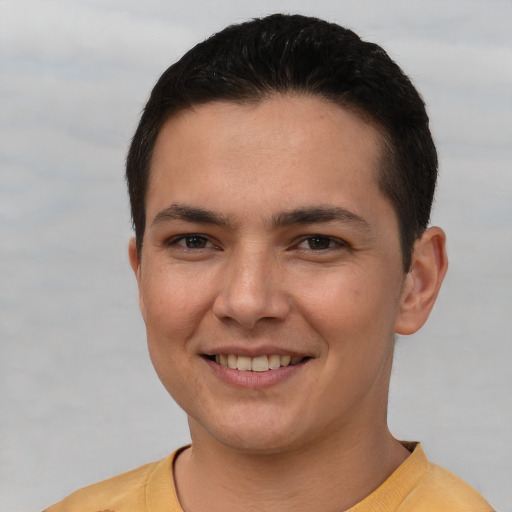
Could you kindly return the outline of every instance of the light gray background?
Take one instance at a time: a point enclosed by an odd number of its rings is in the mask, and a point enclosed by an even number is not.
[[[503,512],[512,511],[512,337],[510,332],[512,260],[512,2],[508,0],[423,1],[307,0],[285,1],[46,1],[0,0],[0,351],[0,509],[11,512],[39,510],[79,487],[163,457],[189,439],[185,419],[158,382],[146,353],[144,328],[137,307],[135,284],[128,266],[126,246],[131,233],[123,175],[124,154],[150,89],[162,71],[193,44],[230,23],[277,11],[300,12],[327,18],[352,28],[364,38],[381,43],[413,79],[427,101],[440,156],[442,172],[433,221],[445,228],[449,240],[450,272],[429,323],[418,335],[398,340],[390,403],[390,424],[397,437],[422,441],[429,458],[462,476]]]

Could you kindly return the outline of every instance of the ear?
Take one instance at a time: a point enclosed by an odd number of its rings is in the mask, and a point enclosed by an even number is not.
[[[137,282],[138,289],[139,307],[141,311],[142,315],[145,321],[146,316],[146,312],[142,293],[141,280],[141,263],[139,258],[139,254],[137,249],[135,237],[132,237],[129,242],[128,251],[130,263],[132,269],[135,275]]]
[[[426,230],[420,239],[415,242],[413,251],[411,267],[405,279],[401,299],[399,312],[395,328],[395,333],[407,335],[418,331],[426,321],[433,307],[448,267],[448,262],[446,252],[446,237],[441,228],[433,227]]]

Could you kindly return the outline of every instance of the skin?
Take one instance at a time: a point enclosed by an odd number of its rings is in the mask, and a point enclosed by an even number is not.
[[[226,510],[323,510],[342,511],[364,498],[391,474],[410,453],[390,435],[385,418],[395,333],[410,334],[421,327],[431,310],[446,270],[445,238],[440,228],[430,228],[416,243],[410,273],[403,273],[397,218],[392,206],[377,187],[376,177],[380,159],[380,135],[376,129],[351,112],[316,98],[281,94],[249,106],[217,101],[186,111],[170,119],[161,129],[154,152],[146,201],[147,223],[140,258],[132,239],[128,253],[139,287],[140,308],[146,324],[150,356],[162,383],[188,415],[193,446],[180,455],[175,466],[175,481],[181,504],[186,512]],[[204,356],[217,354],[266,355],[272,354],[306,356],[306,360],[272,382],[268,373],[233,375]]]

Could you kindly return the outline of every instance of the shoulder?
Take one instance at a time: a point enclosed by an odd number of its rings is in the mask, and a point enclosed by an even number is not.
[[[168,477],[169,481],[172,482],[172,462],[174,458],[174,453],[167,458],[155,463],[148,464],[98,483],[79,489],[56,504],[48,508],[44,512],[141,512],[147,511],[147,488],[156,473],[165,473]]]
[[[349,512],[493,512],[492,508],[480,494],[462,480],[450,472],[428,461],[419,443],[407,443],[401,443],[412,453],[381,486],[360,503],[351,508]]]
[[[427,462],[424,471],[405,499],[402,505],[404,511],[427,512],[440,512],[444,511],[455,512],[493,512],[492,506],[471,486],[449,471],[435,464]]]

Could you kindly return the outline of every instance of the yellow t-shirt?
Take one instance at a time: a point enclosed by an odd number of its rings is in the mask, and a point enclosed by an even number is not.
[[[362,501],[345,512],[493,512],[491,507],[476,491],[463,481],[448,471],[427,461],[420,444],[404,444],[414,450],[411,454],[384,483]],[[44,512],[183,512],[177,498],[172,475],[173,462],[180,449],[162,461],[146,465],[129,472],[79,490]]]

